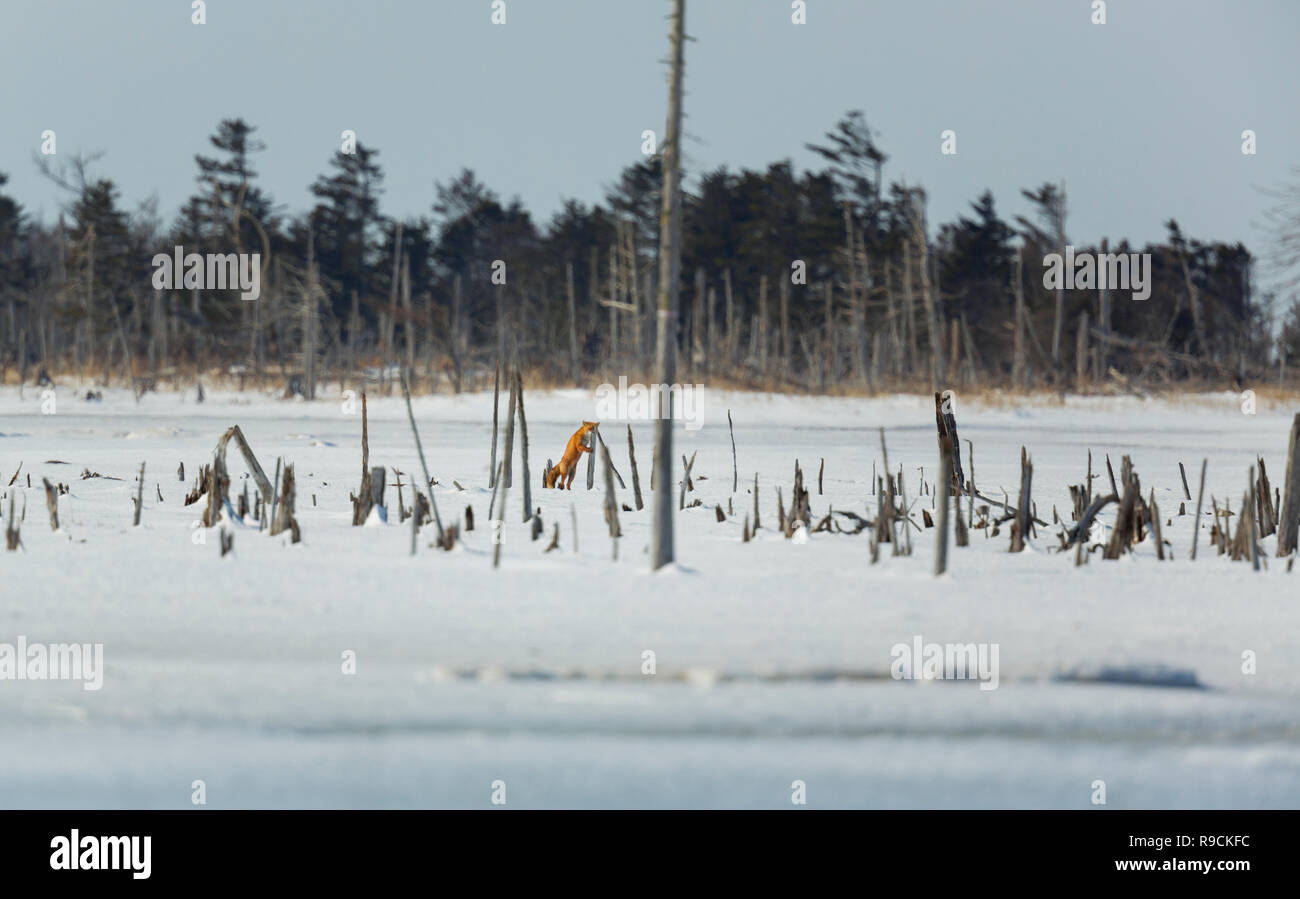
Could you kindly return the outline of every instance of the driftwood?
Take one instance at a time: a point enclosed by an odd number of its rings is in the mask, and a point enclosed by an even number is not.
[[[611,469],[620,489],[626,489],[626,485],[620,474],[617,470],[616,466],[613,465],[611,456]],[[595,439],[599,444],[601,448],[608,452],[598,426],[594,431]],[[595,446],[593,443],[592,449],[594,453]]]
[[[225,467],[225,455],[227,442],[233,438],[241,452],[250,472],[265,500],[269,501],[272,495],[273,488],[238,425],[228,429],[219,440],[216,451],[221,457],[223,468]]]
[[[693,451],[689,461],[683,454],[682,459],[684,470],[684,475],[683,479],[680,483],[679,498],[679,510],[685,509],[685,493],[694,490],[693,484],[690,477],[696,455]]]
[[[1093,521],[1102,508],[1112,502],[1118,502],[1118,498],[1113,494],[1095,497],[1084,511],[1073,529],[1068,532],[1066,547],[1077,542],[1081,543],[1086,541]]]

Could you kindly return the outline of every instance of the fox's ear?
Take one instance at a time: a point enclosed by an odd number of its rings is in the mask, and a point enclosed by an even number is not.
[[[597,426],[599,422],[584,421],[583,423],[584,427],[593,428]]]

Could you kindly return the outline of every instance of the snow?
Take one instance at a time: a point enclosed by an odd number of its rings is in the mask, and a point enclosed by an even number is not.
[[[147,393],[139,402],[114,389],[92,404],[65,386],[48,416],[38,389],[0,393],[0,488],[23,462],[11,493],[26,512],[20,552],[0,554],[0,641],[103,643],[104,688],[86,692],[79,683],[0,680],[0,807],[189,807],[193,780],[205,781],[209,807],[489,807],[493,780],[506,781],[508,807],[791,807],[792,781],[806,782],[809,807],[1091,807],[1094,780],[1105,780],[1109,807],[1294,807],[1300,803],[1300,576],[1270,554],[1265,572],[1214,554],[1205,513],[1196,562],[1187,560],[1201,457],[1208,457],[1207,492],[1237,508],[1258,455],[1280,488],[1293,408],[1265,406],[1246,416],[1235,393],[1174,399],[957,397],[959,437],[974,442],[975,482],[986,496],[1016,498],[1021,444],[1032,456],[1038,517],[1069,516],[1068,483],[1082,484],[1090,448],[1099,490],[1125,453],[1160,506],[1174,561],[1158,562],[1150,539],[1128,558],[1076,567],[1046,527],[1023,554],[1008,554],[1008,530],[949,551],[949,574],[933,578],[933,531],[913,532],[914,555],[870,561],[867,535],[814,534],[799,544],[775,533],[777,485],[788,506],[795,458],[801,460],[815,518],[832,506],[875,517],[870,482],[884,427],[892,466],[902,465],[917,522],[932,498],[916,492],[937,466],[933,401],[927,397],[823,398],[705,392],[701,430],[674,429],[674,455],[697,453],[693,476],[702,506],[677,514],[677,564],[654,575],[647,570],[651,424],[633,422],[646,511],[622,513],[617,562],[603,520],[603,477],[586,492],[584,461],[570,492],[539,489],[540,470],[596,406],[590,390],[527,393],[533,504],[541,508],[545,534],[530,542],[518,472],[506,496],[501,567],[493,571],[488,479],[492,395],[417,397],[413,403],[443,522],[459,522],[472,505],[477,526],[451,554],[429,548],[434,528],[425,525],[414,559],[389,471],[389,520],[352,528],[349,495],[360,483],[360,404],[338,396],[296,403],[250,393]],[[220,559],[217,535],[195,526],[203,507],[182,502],[225,428],[238,423],[269,476],[278,456],[295,465],[302,544],[234,523],[234,553]],[[920,636],[925,642],[999,644],[999,687],[985,692],[969,681],[894,681],[890,648]],[[421,469],[400,398],[370,396],[370,464],[400,468],[403,486]],[[601,430],[633,504],[625,422],[604,421]],[[41,477],[68,484],[57,533],[49,530]],[[740,537],[756,470],[763,527],[748,545]],[[147,463],[142,525],[131,527],[136,473]],[[256,488],[231,450],[232,495]],[[735,422],[740,487],[733,497],[728,408]],[[716,523],[713,505],[732,499],[735,515]],[[1185,464],[1194,500],[1184,501],[1178,463]],[[344,652],[355,652],[356,674],[343,674]],[[577,510],[579,551],[574,553],[570,506]],[[817,494],[817,463],[825,457],[824,495]],[[558,522],[561,550],[543,553]],[[643,674],[644,652],[654,652],[655,674]]]

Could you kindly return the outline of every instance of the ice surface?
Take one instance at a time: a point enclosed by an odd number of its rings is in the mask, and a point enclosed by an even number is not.
[[[1091,448],[1096,489],[1108,488],[1104,456],[1131,455],[1145,491],[1154,489],[1174,561],[1158,562],[1150,539],[1128,558],[1076,568],[1046,527],[1023,554],[1007,554],[1008,531],[949,550],[950,574],[932,578],[933,531],[914,532],[915,555],[870,563],[867,535],[814,534],[802,545],[776,534],[776,487],[789,503],[795,458],[802,463],[815,517],[832,506],[873,517],[882,425],[895,472],[901,464],[918,523],[937,462],[933,402],[922,397],[822,398],[706,393],[702,430],[674,429],[674,455],[698,453],[692,475],[702,506],[677,514],[677,565],[655,575],[647,571],[651,424],[633,422],[646,511],[619,513],[623,534],[615,562],[603,518],[603,479],[585,491],[585,459],[572,492],[539,489],[541,464],[558,456],[579,422],[596,418],[590,391],[527,394],[534,506],[541,506],[545,535],[530,542],[518,469],[506,497],[501,568],[492,570],[488,499],[491,394],[415,398],[415,410],[443,521],[459,521],[470,504],[478,525],[451,554],[434,550],[428,525],[413,559],[389,470],[389,522],[352,528],[349,495],[360,484],[360,419],[336,396],[308,403],[212,391],[200,406],[190,394],[105,392],[102,404],[79,401],[71,387],[59,390],[56,415],[41,415],[39,390],[0,395],[0,487],[26,509],[20,553],[0,553],[0,641],[102,642],[104,689],[86,692],[79,683],[0,680],[0,807],[188,807],[192,780],[205,780],[209,807],[489,807],[492,781],[505,780],[509,807],[790,807],[791,782],[806,782],[809,807],[1090,807],[1094,780],[1105,780],[1109,807],[1294,807],[1300,804],[1300,577],[1270,555],[1266,572],[1216,556],[1208,541],[1209,494],[1237,509],[1257,453],[1280,488],[1292,408],[1243,415],[1235,394],[1169,400],[1105,399],[956,401],[960,437],[975,443],[974,478],[983,494],[1016,498],[1021,444],[1031,453],[1038,517],[1069,516],[1068,484],[1082,484]],[[182,501],[225,428],[238,423],[270,476],[278,456],[295,464],[302,544],[234,523],[234,555],[220,559],[217,534],[192,527],[203,507]],[[918,637],[937,643],[997,643],[999,689],[981,692],[973,682],[894,681],[890,648]],[[404,486],[421,470],[400,398],[370,396],[370,464],[400,468]],[[618,500],[632,505],[625,422],[606,420],[600,430],[627,485]],[[1201,457],[1210,459],[1197,562],[1187,560]],[[757,470],[763,528],[748,545],[739,538]],[[71,486],[59,502],[60,532],[48,525],[41,476]],[[143,523],[131,527],[135,475],[146,462]],[[733,496],[728,407],[735,422],[741,489]],[[231,450],[232,496],[246,484],[243,458]],[[713,508],[731,498],[735,515],[716,523]],[[1184,501],[1178,462],[1185,464],[1194,500]],[[577,510],[579,552],[573,553],[570,504]],[[342,673],[344,651],[355,652],[356,674]],[[655,675],[642,674],[644,652],[655,653]],[[561,551],[543,553],[558,522]],[[824,496],[815,478],[825,457]]]

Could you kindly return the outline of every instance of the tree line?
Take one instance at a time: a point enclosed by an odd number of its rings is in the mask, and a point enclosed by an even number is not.
[[[196,163],[195,190],[173,222],[165,222],[152,202],[128,212],[96,155],[35,161],[66,198],[56,223],[34,221],[4,189],[8,177],[0,172],[0,382],[43,378],[130,384],[139,392],[164,380],[227,376],[314,396],[320,382],[390,384],[402,368],[421,389],[475,390],[505,360],[552,384],[587,383],[648,375],[654,362],[662,158],[649,155],[624,167],[596,205],[568,199],[549,221],[538,223],[518,199],[504,200],[469,169],[433,186],[428,215],[398,219],[383,214],[384,174],[379,151],[361,142],[339,149],[311,186],[312,208],[289,214],[259,183],[256,158],[265,148],[254,126],[238,118],[221,121]],[[1065,185],[1047,183],[1020,192],[1029,214],[1006,220],[986,190],[954,222],[931,223],[924,187],[888,178],[889,160],[861,111],[852,111],[808,146],[818,167],[799,173],[788,159],[759,170],[722,168],[698,173],[683,192],[680,278],[674,310],[679,379],[700,383],[811,392],[990,387],[1089,389],[1102,385],[1148,388],[1186,382],[1230,387],[1286,375],[1287,360],[1300,356],[1300,309],[1293,305],[1275,330],[1276,298],[1254,287],[1255,259],[1245,245],[1198,241],[1169,220],[1163,242],[1144,245],[1071,235]],[[256,301],[241,301],[237,289],[154,288],[152,259],[180,245],[186,253],[259,254],[262,292]],[[1076,253],[1150,254],[1150,298],[1132,301],[1129,291],[1092,285],[1044,286],[1044,259],[1069,247]]]

